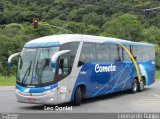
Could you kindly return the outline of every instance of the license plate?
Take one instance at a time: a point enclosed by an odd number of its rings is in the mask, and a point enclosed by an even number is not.
[[[27,101],[30,102],[35,102],[35,99],[33,98],[28,98]]]

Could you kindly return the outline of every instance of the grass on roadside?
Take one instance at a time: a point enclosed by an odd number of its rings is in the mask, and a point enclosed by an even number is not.
[[[158,80],[160,80],[160,70],[156,71],[155,79],[156,78]]]
[[[15,76],[0,76],[0,86],[14,86],[16,82],[16,80]]]

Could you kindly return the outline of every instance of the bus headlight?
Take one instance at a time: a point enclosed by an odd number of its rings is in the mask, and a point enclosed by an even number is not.
[[[53,101],[55,99],[52,98],[49,100]]]
[[[19,93],[19,90],[17,88],[15,92],[18,93]]]
[[[46,91],[43,93],[46,94],[46,95],[52,93],[52,91],[50,90]]]
[[[55,90],[53,89],[51,90],[45,91],[44,94],[47,95],[52,93],[53,95]]]

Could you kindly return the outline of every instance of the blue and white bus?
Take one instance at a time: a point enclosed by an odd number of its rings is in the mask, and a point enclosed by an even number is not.
[[[143,43],[128,41],[114,38],[94,36],[89,35],[73,34],[65,34],[63,35],[58,35],[48,36],[40,38],[27,42],[21,52],[11,55],[8,60],[8,62],[10,65],[13,57],[19,56],[19,60],[18,64],[16,80],[16,95],[18,102],[28,103],[43,104],[58,104],[68,102],[73,102],[77,105],[80,105],[82,99],[87,98],[94,97],[111,93],[119,92],[120,91],[129,90],[133,93],[140,91],[143,91],[145,85],[147,86],[153,84],[155,80],[155,56],[154,45],[147,43]]]

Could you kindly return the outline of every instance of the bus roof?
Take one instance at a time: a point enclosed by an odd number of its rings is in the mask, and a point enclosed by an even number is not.
[[[60,46],[62,44],[69,42],[81,41],[85,42],[102,43],[113,43],[117,42],[121,43],[125,45],[138,45],[153,46],[153,45],[148,43],[136,42],[124,40],[116,38],[107,37],[97,36],[90,35],[76,34],[64,34],[62,35],[55,35],[47,36],[35,39],[36,40],[32,40],[26,43],[24,47],[43,47],[56,46]]]

